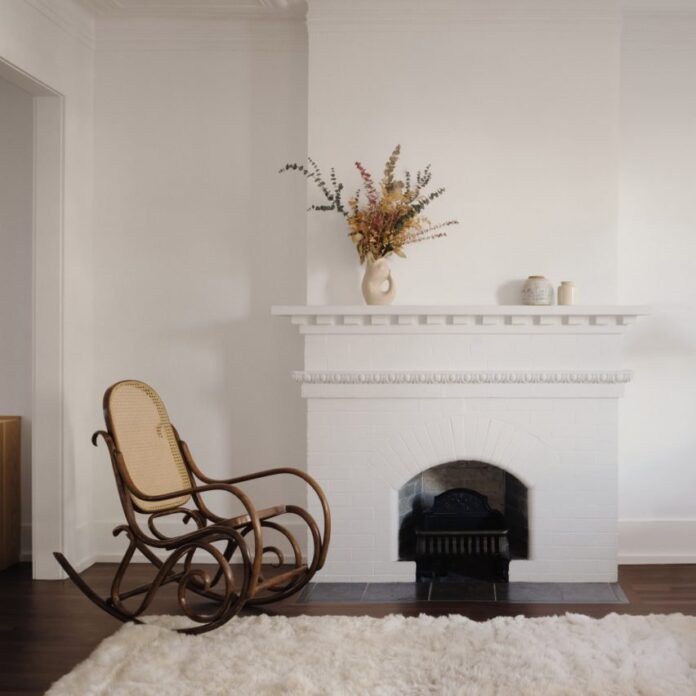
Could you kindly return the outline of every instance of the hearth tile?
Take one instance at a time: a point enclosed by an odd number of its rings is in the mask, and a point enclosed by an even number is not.
[[[315,583],[310,593],[304,600],[307,603],[354,603],[362,601],[363,596],[367,587],[367,583],[362,582],[358,583],[347,583],[343,582],[337,583],[328,582],[326,583]]]
[[[476,601],[495,601],[494,583],[472,580],[462,582],[433,582],[432,589],[430,597],[431,601],[461,601],[465,602]]]
[[[317,584],[318,583],[309,583],[296,597],[295,601],[301,604],[307,602],[310,596]]]
[[[630,603],[628,598],[619,584],[620,583],[609,583],[619,603]]]
[[[587,582],[583,583],[560,583],[563,602],[580,603],[615,603],[619,600],[610,583],[598,582]]]
[[[397,583],[369,583],[363,597],[362,601],[367,602],[407,602],[428,601],[430,593],[430,583],[399,582]]]
[[[560,583],[516,582],[510,583],[496,583],[495,588],[497,601],[513,603],[561,603],[563,599]]]

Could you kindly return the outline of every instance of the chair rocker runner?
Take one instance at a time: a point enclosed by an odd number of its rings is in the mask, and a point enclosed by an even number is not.
[[[326,497],[316,481],[304,472],[293,468],[278,468],[223,480],[209,478],[197,466],[185,442],[180,439],[158,394],[147,384],[132,379],[113,384],[105,393],[103,403],[106,428],[95,433],[91,440],[96,447],[100,436],[107,445],[126,522],[112,530],[115,536],[125,534],[129,544],[115,574],[109,597],[102,598],[90,588],[61,553],[53,554],[63,569],[85,595],[106,612],[123,621],[136,621],[147,608],[161,586],[178,582],[178,602],[183,613],[197,624],[180,630],[184,633],[197,634],[216,628],[234,616],[244,607],[263,605],[286,598],[304,587],[325,562],[330,538],[330,514]],[[305,509],[289,504],[258,510],[238,484],[279,475],[287,475],[302,478],[318,496],[323,518],[323,530]],[[136,550],[155,566],[156,574],[151,583],[123,591],[121,585]],[[292,551],[291,568],[269,576],[262,573],[263,555],[275,556],[277,568],[286,562],[278,546],[264,545],[264,530],[271,530],[284,536]],[[206,503],[207,493],[226,492],[242,505],[245,513],[231,519],[215,514]],[[276,519],[284,514],[298,517],[308,528],[312,541],[312,558],[304,559],[300,546],[291,531]],[[195,529],[179,536],[168,536],[157,524],[165,517],[173,517],[186,524],[192,522]],[[207,612],[190,605],[188,594],[192,592],[208,600],[212,609]],[[204,551],[212,560],[214,571],[194,566],[194,555]],[[126,600],[142,595],[139,603],[132,609],[125,606]],[[142,515],[147,516],[147,528],[143,529],[139,523]],[[234,557],[236,572],[231,569]]]

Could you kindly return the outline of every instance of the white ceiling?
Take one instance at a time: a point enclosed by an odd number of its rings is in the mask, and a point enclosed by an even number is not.
[[[288,15],[297,16],[306,14],[306,0],[77,0],[80,4],[97,16],[125,18],[140,17],[173,17],[232,18]]]

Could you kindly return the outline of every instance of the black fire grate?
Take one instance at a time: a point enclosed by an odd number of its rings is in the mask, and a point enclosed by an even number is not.
[[[416,529],[416,578],[418,582],[454,574],[495,582],[508,582],[510,554],[507,524],[502,514],[490,507],[486,496],[470,489],[458,488],[449,490],[435,497],[432,508],[423,514],[419,525]]]

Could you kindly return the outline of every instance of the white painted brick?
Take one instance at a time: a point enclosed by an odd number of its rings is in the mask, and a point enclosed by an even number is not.
[[[313,477],[323,480],[331,480],[335,481],[340,480],[349,480],[351,477],[349,468],[342,465],[315,465],[311,467]]]
[[[361,564],[368,563],[373,565],[376,559],[378,552],[375,548],[370,548],[368,549],[350,549],[348,552],[348,557],[352,562]]]
[[[349,527],[353,530],[353,525],[357,520],[366,519],[370,521],[374,521],[374,511],[373,507],[356,504],[344,506],[334,504],[331,509],[332,520],[336,522],[338,527],[338,522],[347,522]],[[372,527],[369,534],[373,533]]]
[[[329,555],[330,563],[318,580],[346,581],[413,578],[413,564],[392,562],[398,525],[393,506],[394,492],[412,476],[430,466],[463,458],[492,462],[513,472],[530,485],[530,539],[533,558],[511,564],[511,579],[548,580],[608,580],[616,573],[617,461],[616,455],[617,401],[613,398],[575,398],[559,384],[556,397],[532,398],[542,392],[532,387],[516,387],[500,396],[485,385],[477,385],[477,398],[451,395],[445,387],[434,385],[429,398],[413,397],[405,385],[390,385],[387,399],[382,388],[377,385],[354,392],[359,398],[324,398],[308,398],[308,471],[324,485],[334,514],[334,536]],[[585,334],[360,334],[305,337],[306,369],[384,370],[407,369],[614,369],[620,366],[619,343],[615,335]],[[312,502],[312,513],[319,517],[319,507]]]
[[[326,344],[326,337],[318,335],[305,335],[304,356],[305,361],[304,364],[306,370],[314,370],[321,371],[327,369]]]
[[[336,548],[355,549],[363,549],[374,548],[375,544],[375,536],[372,534],[334,534],[332,537],[332,543]]]
[[[344,576],[350,579],[356,569],[354,564],[348,560],[337,561],[331,559],[330,554],[322,571],[322,579],[328,581],[327,576],[331,576],[331,581],[338,582],[337,575]],[[372,563],[366,561],[363,565],[363,571],[372,570]],[[353,580],[348,579],[344,580],[349,582]]]

